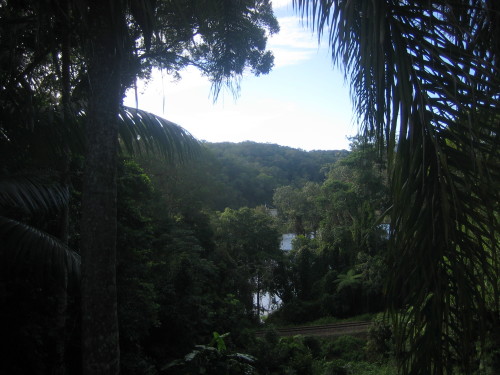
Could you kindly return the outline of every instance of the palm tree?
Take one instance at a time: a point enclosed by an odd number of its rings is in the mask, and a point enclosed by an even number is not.
[[[78,285],[80,277],[80,256],[66,246],[64,242],[33,225],[38,221],[53,217],[62,209],[68,205],[69,191],[67,186],[63,186],[32,173],[28,175],[3,176],[0,180],[0,258],[1,270],[0,284],[9,286],[10,293],[2,292],[2,300],[12,302],[27,295],[21,291],[27,288],[23,285],[30,285],[40,291],[50,291],[51,297],[44,302],[53,308],[50,318],[50,332],[46,332],[44,337],[51,337],[53,343],[47,351],[54,373],[60,373],[64,366],[65,341],[68,336],[66,330],[68,298],[68,289]],[[37,321],[37,307],[33,307],[28,311],[16,311],[16,315],[26,317],[18,322],[22,327],[21,331],[31,331],[22,323],[29,325],[28,319]],[[10,336],[7,329],[4,333],[4,340],[12,340],[26,344],[22,338],[27,335],[17,334]],[[2,358],[2,368],[5,372],[12,370],[10,358]],[[2,315],[8,316],[13,307],[9,303],[2,307]],[[34,354],[30,352],[27,359],[33,361]]]
[[[294,0],[294,4],[320,36],[325,34],[331,47],[333,62],[343,65],[346,79],[350,79],[352,95],[363,135],[376,140],[380,150],[386,152],[392,200],[390,266],[387,288],[388,303],[396,334],[400,368],[403,374],[450,374],[458,368],[464,373],[472,373],[474,360],[485,353],[483,344],[493,337],[492,333],[500,324],[499,204],[500,200],[499,172],[500,72],[500,3],[486,0],[345,1]]]
[[[12,216],[41,216],[53,214],[68,204],[69,194],[68,188],[32,175],[21,176],[3,177],[0,181],[0,238],[2,242],[0,254],[2,258],[3,276],[5,276],[5,272],[16,272],[15,269],[19,267],[27,269],[29,273],[42,277],[48,275],[58,278],[66,274],[78,279],[79,275],[80,259],[79,255],[70,249],[58,239]]]
[[[80,255],[68,247],[66,241],[49,234],[35,224],[60,215],[68,205],[69,197],[69,186],[55,182],[57,175],[47,175],[47,172],[19,171],[15,174],[0,176],[0,263],[2,267],[1,282],[8,283],[22,275],[24,279],[30,279],[37,287],[50,290],[53,294],[51,298],[55,303],[51,333],[54,343],[54,347],[50,354],[52,371],[59,374],[65,374],[64,360],[67,323],[68,294],[76,294],[68,289],[78,289],[81,281]],[[120,152],[135,155],[141,153],[153,153],[172,162],[182,162],[197,155],[201,149],[197,140],[178,125],[144,111],[124,107],[120,109],[119,122],[119,138]],[[50,154],[49,159],[56,160],[61,150],[60,144],[45,141],[55,138],[64,137],[64,144],[68,146],[71,154],[81,154],[83,150],[83,135],[81,123],[85,120],[84,112],[74,118],[75,123],[68,127],[68,122],[54,121],[60,114],[53,108],[51,127],[40,126],[44,134],[30,135],[35,129],[24,134],[24,141],[12,136],[12,129],[0,128],[5,138],[0,140],[0,144],[11,152],[22,151],[28,141],[29,148],[36,150],[43,147],[45,153]],[[4,166],[7,170],[12,167],[6,158]],[[39,122],[43,122],[43,118],[38,118]]]
[[[188,65],[195,65],[212,80],[215,99],[223,84],[237,89],[239,80],[247,68],[257,75],[269,72],[273,64],[273,55],[265,49],[267,35],[279,31],[269,0],[249,0],[238,2],[214,1],[136,1],[112,0],[19,2],[8,0],[0,9],[2,43],[14,55],[2,60],[0,68],[1,80],[0,90],[10,95],[18,90],[32,108],[31,98],[38,99],[39,93],[46,91],[54,95],[48,99],[57,100],[61,94],[63,111],[68,114],[68,94],[86,102],[86,145],[81,234],[84,374],[118,373],[119,367],[118,331],[116,313],[115,259],[116,255],[116,161],[118,141],[118,129],[117,118],[125,89],[131,86],[137,77],[149,71],[153,65],[175,72]],[[60,76],[58,80],[50,79],[54,76]]]
[[[180,36],[187,44],[199,40],[203,42],[201,46],[195,46],[192,55],[198,58],[205,73],[212,77],[215,98],[223,83],[230,85],[234,77],[241,76],[245,67],[252,67],[257,74],[268,72],[272,64],[272,56],[264,52],[265,34],[260,26],[265,24],[269,29],[270,23],[258,14],[266,9],[255,5],[262,4],[270,6],[268,1],[262,2],[229,3],[216,1],[206,7],[188,7],[188,14],[181,11],[184,2],[175,2],[174,13],[177,19],[188,23],[187,29],[178,24],[166,31],[162,29],[162,7],[167,2],[159,2],[157,10],[152,8],[154,2],[141,1],[143,12],[135,12],[133,7],[129,10],[142,28],[142,34],[133,35],[133,25],[127,23],[128,5],[123,1],[89,0],[88,5],[88,42],[84,51],[84,59],[88,68],[88,115],[86,125],[87,148],[85,158],[81,232],[82,270],[82,333],[84,374],[114,374],[119,372],[119,359],[116,284],[116,156],[117,130],[116,118],[126,84],[123,76],[128,73],[124,68],[125,64],[134,57],[135,51],[128,48],[131,36],[134,44],[143,35],[147,53],[154,34],[160,37],[159,46],[162,51],[160,60],[171,52],[168,45],[172,36],[178,45],[179,32],[187,32],[187,36]],[[199,15],[192,12],[201,8],[203,13]],[[187,48],[181,43],[181,56]],[[155,34],[149,32],[156,25]],[[192,19],[196,20],[194,24],[188,22]],[[132,75],[137,76],[139,72],[135,71]]]
[[[59,213],[69,203],[69,187],[53,181],[58,178],[46,171],[21,171],[0,176],[0,236],[2,242],[1,254],[4,266],[8,269],[20,262],[38,274],[49,274],[68,273],[79,278],[80,256],[68,247],[65,241],[48,234],[25,222],[21,218],[44,217]],[[176,124],[137,108],[121,107],[118,121],[119,139],[119,153],[131,155],[152,154],[174,163],[180,163],[197,157],[201,150],[199,143],[191,134]],[[47,127],[41,126],[44,135],[30,131],[25,133],[29,147],[36,150],[45,147],[44,153],[52,155],[47,158],[57,159],[61,149],[58,144],[46,143],[48,139],[55,137],[65,137],[65,143],[70,146],[71,154],[82,154],[84,141],[81,123],[86,120],[83,111],[73,125],[69,126],[72,131],[67,131],[68,123],[63,125],[61,121],[54,121]],[[16,146],[18,139],[12,138],[8,129],[0,128],[5,139],[0,140],[0,145],[14,153],[27,145],[23,142]],[[53,119],[61,114],[54,111],[50,117]],[[5,160],[4,168],[9,169],[9,161]]]

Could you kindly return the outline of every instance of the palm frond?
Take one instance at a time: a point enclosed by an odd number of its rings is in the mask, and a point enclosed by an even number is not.
[[[85,147],[84,133],[85,111],[80,109],[75,116],[63,117],[58,108],[46,108],[46,109],[37,115],[37,123],[33,128],[19,127],[14,123],[11,128],[1,129],[3,138],[0,138],[0,143],[4,149],[0,154],[8,158],[16,158],[18,154],[28,149],[36,160],[57,162],[61,156],[65,154],[67,149],[76,154],[83,154]],[[121,152],[133,155],[150,154],[156,154],[169,160],[179,162],[187,161],[199,155],[201,151],[198,141],[187,131],[177,124],[145,111],[128,107],[122,107],[120,111],[118,121]]]
[[[12,176],[0,178],[0,211],[8,209],[13,209],[20,210],[27,214],[51,214],[59,211],[68,203],[69,197],[68,187],[55,183],[46,181],[40,177],[26,175],[22,176]]]
[[[66,277],[76,282],[80,279],[80,256],[56,238],[51,236],[44,232],[23,223],[1,216],[0,217],[0,257],[4,275],[7,273],[15,274],[19,272],[44,280],[54,279],[59,280]]]
[[[347,273],[338,275],[338,277],[336,281],[337,285],[337,292],[339,292],[344,289],[347,288],[356,286],[360,284],[362,276],[362,274],[356,274],[354,269],[350,269]]]
[[[119,132],[122,150],[132,154],[142,154],[147,153],[154,154],[158,154],[169,160],[181,162],[187,161],[200,154],[201,150],[200,144],[191,134],[181,127],[174,123],[145,111],[128,107],[123,107],[120,112]]]
[[[402,360],[400,365],[404,374],[442,374],[458,365],[469,374],[476,353],[475,342],[484,342],[487,327],[483,322],[485,316],[490,316],[494,325],[500,324],[499,292],[499,204],[500,200],[499,175],[500,76],[497,37],[491,30],[499,27],[491,20],[498,19],[498,10],[489,7],[490,2],[478,0],[426,0],[407,2],[348,0],[295,0],[295,4],[317,31],[328,35],[334,62],[344,65],[345,77],[351,81],[351,93],[364,135],[374,139],[387,152],[392,196],[390,269],[387,291]]]

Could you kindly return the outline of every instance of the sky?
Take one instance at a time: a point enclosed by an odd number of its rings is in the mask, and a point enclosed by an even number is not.
[[[149,83],[139,83],[138,107],[174,122],[190,132],[197,139],[212,142],[236,142],[249,141],[277,144],[305,150],[330,150],[349,149],[348,137],[357,134],[357,127],[354,120],[348,87],[340,70],[333,66],[327,44],[318,45],[317,36],[303,26],[293,11],[290,0],[273,0],[273,8],[280,25],[280,32],[269,38],[267,47],[275,55],[275,64],[270,74],[257,77],[245,75],[241,82],[241,89],[236,99],[231,92],[222,90],[215,104],[211,95],[211,83],[194,68],[189,68],[180,72],[182,78],[178,82],[163,72],[155,71]],[[125,100],[125,105],[136,107],[135,94],[130,91]]]

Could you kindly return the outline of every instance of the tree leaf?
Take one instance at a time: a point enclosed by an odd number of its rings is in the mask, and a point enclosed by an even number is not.
[[[46,233],[35,228],[0,215],[0,257],[3,270],[2,274],[16,274],[20,272],[33,276],[41,280],[48,280],[53,278],[60,279],[67,277],[77,283],[80,277],[80,256],[69,248],[56,238]]]

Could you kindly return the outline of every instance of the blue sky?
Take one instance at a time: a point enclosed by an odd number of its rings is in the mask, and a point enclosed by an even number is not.
[[[247,140],[266,143],[273,143],[308,150],[348,149],[349,142],[346,137],[356,134],[348,88],[344,82],[342,72],[333,67],[326,43],[319,47],[316,36],[309,30],[302,26],[298,17],[294,15],[289,0],[274,0],[273,6],[281,28],[281,32],[268,40],[268,48],[275,54],[275,66],[269,74],[258,77],[247,75],[243,77],[238,98],[234,99],[231,93],[222,91],[215,105],[210,95],[210,83],[192,67],[181,72],[182,80],[175,82],[166,73],[155,72],[150,83],[139,85],[139,108],[152,112],[182,126],[198,139],[213,142],[239,142]],[[132,92],[125,100],[126,105],[135,106],[134,96]]]

